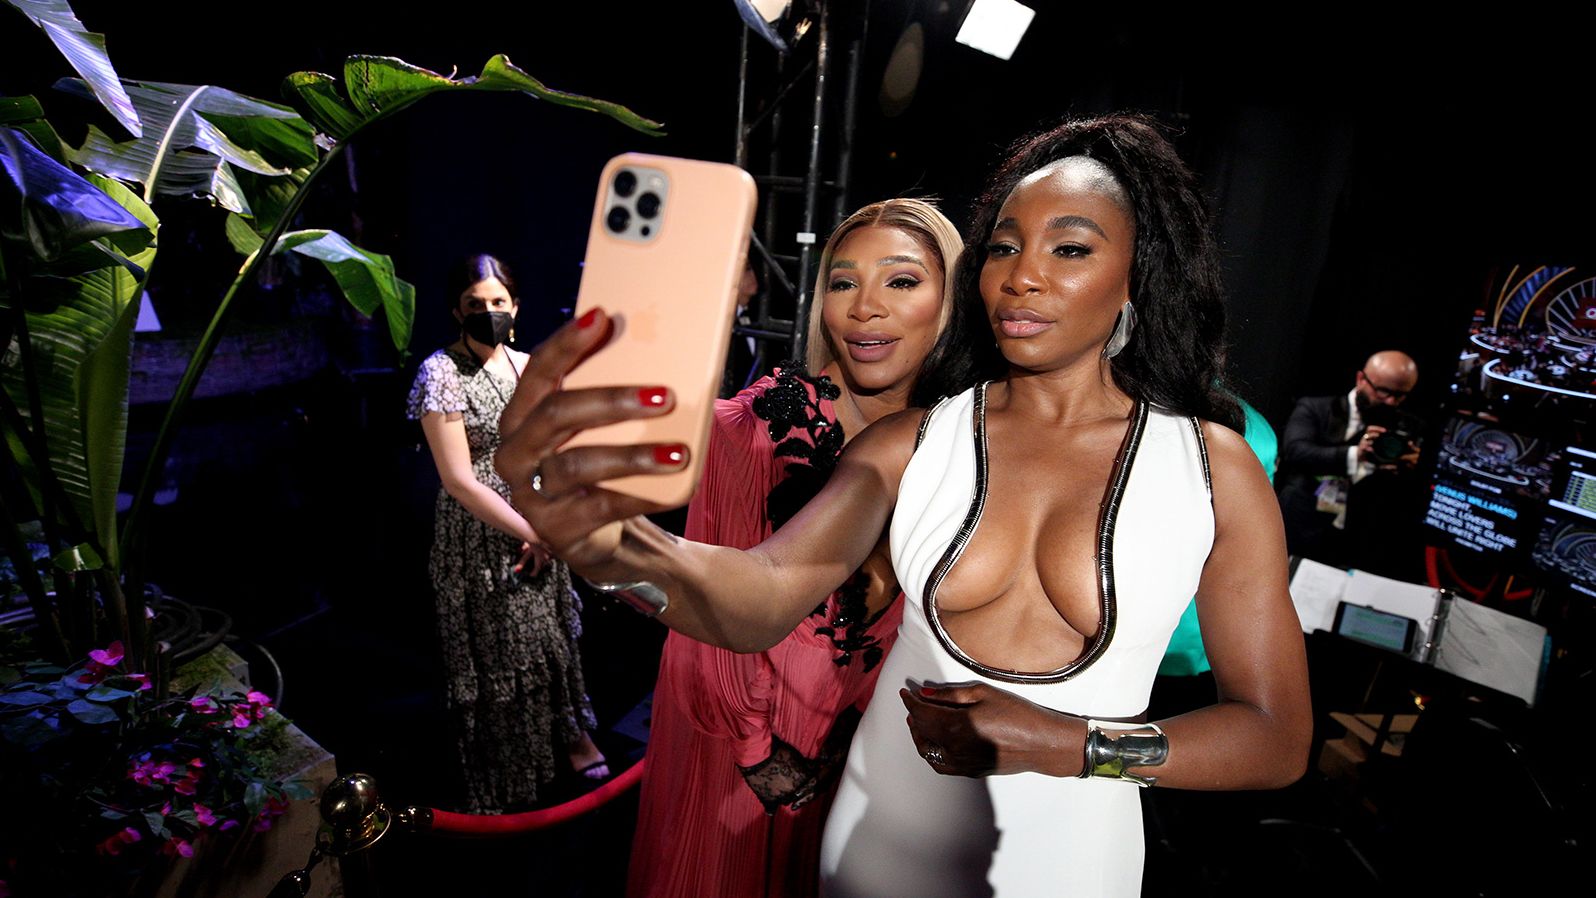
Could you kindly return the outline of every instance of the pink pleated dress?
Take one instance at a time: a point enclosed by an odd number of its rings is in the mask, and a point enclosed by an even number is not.
[[[735,654],[671,632],[667,638],[657,681],[637,831],[629,871],[629,898],[698,898],[716,896],[815,896],[821,833],[852,731],[869,698],[902,616],[902,602],[894,600],[876,620],[866,620],[862,577],[825,599],[788,637],[764,653]],[[836,386],[780,371],[717,405],[704,478],[689,509],[685,536],[696,541],[741,548],[758,545],[817,491],[834,465],[843,440],[831,404]],[[744,777],[745,768],[759,781],[759,794]]]

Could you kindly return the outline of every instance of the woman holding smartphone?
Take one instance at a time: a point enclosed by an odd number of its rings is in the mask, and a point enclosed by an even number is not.
[[[902,615],[897,586],[883,553],[863,564],[837,592],[818,602],[790,634],[766,651],[739,655],[674,632],[667,636],[654,695],[648,756],[627,892],[632,896],[814,896],[821,829],[846,749]],[[963,244],[956,229],[933,205],[918,199],[894,199],[865,206],[838,225],[821,254],[805,365],[785,367],[716,405],[704,474],[688,512],[686,538],[739,549],[758,545],[822,488],[847,440],[879,418],[907,407],[924,363],[950,314],[950,274]]]
[[[507,440],[496,461],[522,509],[557,553],[589,578],[670,601],[659,618],[680,632],[735,649],[758,650],[779,640],[802,618],[811,595],[842,582],[888,533],[894,570],[906,594],[903,623],[855,740],[826,831],[821,864],[828,895],[1139,895],[1143,850],[1137,784],[1210,790],[1282,787],[1302,774],[1311,730],[1302,639],[1288,595],[1282,527],[1269,482],[1241,438],[1236,405],[1220,390],[1222,325],[1217,253],[1194,177],[1154,125],[1133,115],[1071,121],[1019,144],[994,176],[977,210],[946,340],[969,350],[936,372],[945,400],[933,409],[886,416],[854,440],[822,492],[785,527],[755,549],[740,551],[671,539],[639,517],[648,504],[597,486],[614,475],[673,470],[645,446],[558,453],[560,432],[669,411],[639,406],[633,390],[550,391],[547,374],[519,391],[505,415]],[[1194,593],[1219,695],[1218,703],[1156,724],[1138,723],[1169,634]],[[557,333],[534,357],[533,366],[556,375],[601,341],[602,327]]]
[[[563,764],[594,779],[608,776],[605,760],[588,735],[597,725],[585,690],[577,641],[581,622],[565,564],[550,559],[532,526],[508,504],[509,490],[492,468],[492,454],[499,444],[498,419],[526,364],[528,355],[508,347],[518,306],[515,283],[503,263],[491,255],[474,255],[450,276],[450,310],[461,328],[461,339],[423,360],[407,404],[409,417],[419,420],[441,480],[429,568],[434,588],[447,677],[447,696],[466,785],[467,808],[474,813],[500,813],[530,805]]]

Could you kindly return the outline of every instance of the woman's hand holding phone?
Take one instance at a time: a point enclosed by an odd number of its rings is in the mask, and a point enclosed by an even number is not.
[[[603,310],[596,308],[567,323],[534,350],[500,421],[501,446],[495,452],[495,468],[511,489],[513,503],[555,555],[568,563],[577,573],[595,580],[626,580],[629,572],[614,569],[613,558],[620,543],[621,523],[631,517],[666,510],[664,505],[597,486],[602,482],[633,475],[663,474],[681,470],[688,461],[686,447],[678,444],[646,444],[626,446],[591,445],[559,450],[578,432],[612,423],[664,416],[674,408],[675,398],[668,388],[647,384],[561,390],[561,380],[609,340],[611,324]]]

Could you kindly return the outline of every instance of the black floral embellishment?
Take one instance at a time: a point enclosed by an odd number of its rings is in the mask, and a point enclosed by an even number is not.
[[[767,423],[771,439],[776,442],[772,456],[802,459],[787,466],[784,479],[773,488],[767,498],[766,516],[774,529],[779,529],[820,492],[835,469],[844,445],[844,430],[821,413],[820,402],[840,399],[840,388],[826,376],[810,377],[800,363],[790,361],[779,363],[776,383],[752,401],[752,412]],[[856,572],[832,599],[822,602],[811,614],[825,621],[814,632],[831,640],[837,652],[834,663],[842,667],[850,664],[857,652],[867,673],[881,661],[884,653],[867,631],[874,620],[869,617],[866,604],[869,582],[864,574]],[[801,428],[802,434],[787,435]]]

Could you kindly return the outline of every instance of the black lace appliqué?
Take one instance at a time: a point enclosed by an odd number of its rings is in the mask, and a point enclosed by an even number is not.
[[[820,793],[838,774],[860,717],[857,709],[849,708],[838,718],[815,759],[808,758],[791,745],[772,733],[772,748],[770,756],[751,767],[739,767],[746,783],[762,804],[767,814],[773,814],[782,806],[797,810]]]
[[[777,382],[751,403],[754,414],[768,423],[768,432],[775,445],[774,456],[802,459],[787,466],[784,479],[773,488],[767,499],[766,517],[777,530],[819,493],[835,469],[845,440],[841,426],[826,419],[820,412],[820,401],[839,399],[840,389],[825,376],[811,377],[797,362],[784,362],[778,368]],[[834,612],[815,632],[830,639],[839,654],[832,660],[839,666],[847,666],[859,652],[865,673],[873,669],[884,655],[876,639],[866,634],[873,619],[868,615],[866,602],[869,580],[862,572],[856,572],[838,591]],[[812,614],[826,619],[832,603],[823,601]],[[808,442],[792,432],[800,428],[809,436]]]
[[[774,529],[779,529],[819,492],[835,468],[845,441],[841,426],[828,420],[820,413],[820,400],[837,400],[841,390],[824,375],[811,378],[798,363],[784,362],[774,384],[752,402],[752,410],[757,417],[767,422],[769,436],[775,444],[774,457],[791,457],[802,460],[788,465],[785,478],[773,488],[767,500],[766,514]],[[800,428],[808,435],[808,442],[791,432]],[[815,394],[811,400],[810,386]]]

